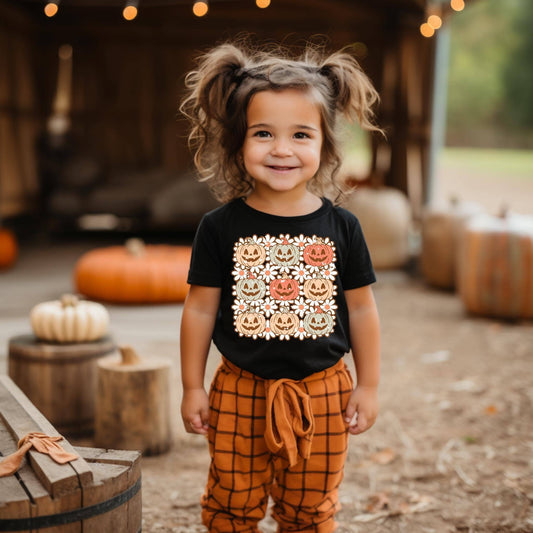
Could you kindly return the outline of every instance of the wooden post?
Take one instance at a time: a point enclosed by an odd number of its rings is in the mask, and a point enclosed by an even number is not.
[[[146,456],[162,453],[169,449],[171,441],[169,387],[169,375],[170,363],[162,360],[148,360],[140,359],[131,347],[120,347],[122,360],[110,359],[98,361],[98,379],[95,420],[95,445],[99,447],[142,451]]]

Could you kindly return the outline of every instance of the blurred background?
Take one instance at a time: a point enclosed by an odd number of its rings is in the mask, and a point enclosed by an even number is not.
[[[356,125],[344,124],[345,160],[339,177],[352,191],[343,204],[360,218],[378,276],[375,293],[383,326],[383,369],[380,418],[372,431],[359,437],[350,451],[342,493],[339,533],[533,531],[531,442],[533,314],[533,6],[532,0],[9,0],[0,0],[0,374],[9,374],[56,427],[89,429],[81,443],[93,446],[97,359],[122,344],[132,345],[143,359],[169,361],[171,385],[158,410],[171,416],[151,433],[165,436],[155,447],[166,452],[143,458],[143,531],[201,532],[199,502],[208,461],[205,442],[185,434],[179,418],[179,324],[193,233],[203,213],[217,206],[206,185],[198,182],[187,145],[187,124],[177,111],[185,76],[200,51],[246,32],[255,43],[282,42],[298,51],[307,40],[334,50],[348,45],[382,96],[376,119],[388,137],[366,135]],[[71,292],[104,304],[108,314],[102,338],[66,335],[64,319],[78,303],[60,295]],[[50,380],[55,380],[67,404],[82,406],[69,421],[63,404],[47,409],[57,390]],[[50,301],[62,311],[48,311],[36,322],[29,317],[36,304]],[[219,359],[213,347],[206,377],[211,378]],[[128,368],[133,374],[145,367],[132,363]],[[275,532],[274,524],[266,522],[264,532]],[[124,442],[104,445],[123,449]]]

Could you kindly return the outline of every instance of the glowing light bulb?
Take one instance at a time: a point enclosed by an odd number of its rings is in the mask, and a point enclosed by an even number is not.
[[[45,15],[49,17],[52,17],[57,14],[58,10],[58,4],[54,2],[50,2],[45,5],[44,10]]]
[[[456,11],[461,11],[465,8],[465,4],[464,0],[451,0],[450,4],[453,10],[454,9]]]
[[[420,27],[420,32],[423,36],[428,38],[433,36],[435,32],[434,28],[433,28],[427,23],[423,23]]]
[[[262,8],[266,8],[270,5],[271,1],[272,0],[256,0],[256,3],[257,7]]]
[[[442,25],[442,20],[440,16],[436,15],[430,15],[428,18],[427,22],[429,26],[431,26],[434,30],[439,29]]]
[[[137,17],[138,11],[137,7],[133,5],[127,5],[123,10],[123,15],[124,19],[129,21],[133,20]]]
[[[194,15],[198,17],[202,17],[206,15],[208,11],[208,5],[206,1],[203,1],[199,0],[201,1],[196,1],[193,6],[193,11]]]

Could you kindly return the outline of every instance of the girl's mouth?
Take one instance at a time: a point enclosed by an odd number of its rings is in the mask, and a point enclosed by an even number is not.
[[[269,168],[276,171],[288,171],[293,169],[297,167],[281,166],[276,166],[270,165]]]

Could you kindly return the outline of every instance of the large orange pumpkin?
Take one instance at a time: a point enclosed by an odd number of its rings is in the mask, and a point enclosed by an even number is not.
[[[116,303],[157,303],[182,302],[185,298],[189,289],[186,281],[192,249],[188,246],[146,245],[138,239],[130,239],[125,246],[116,246],[92,250],[83,255],[78,261],[75,268],[74,279],[77,291],[89,298]]]
[[[499,218],[486,215],[479,215],[470,219],[461,235],[457,266],[459,294],[466,309],[471,313],[506,318],[533,318],[533,216],[508,215]]]
[[[5,228],[0,228],[0,269],[8,268],[11,267],[16,260],[18,255],[18,247],[16,239],[13,233],[9,230]]]

